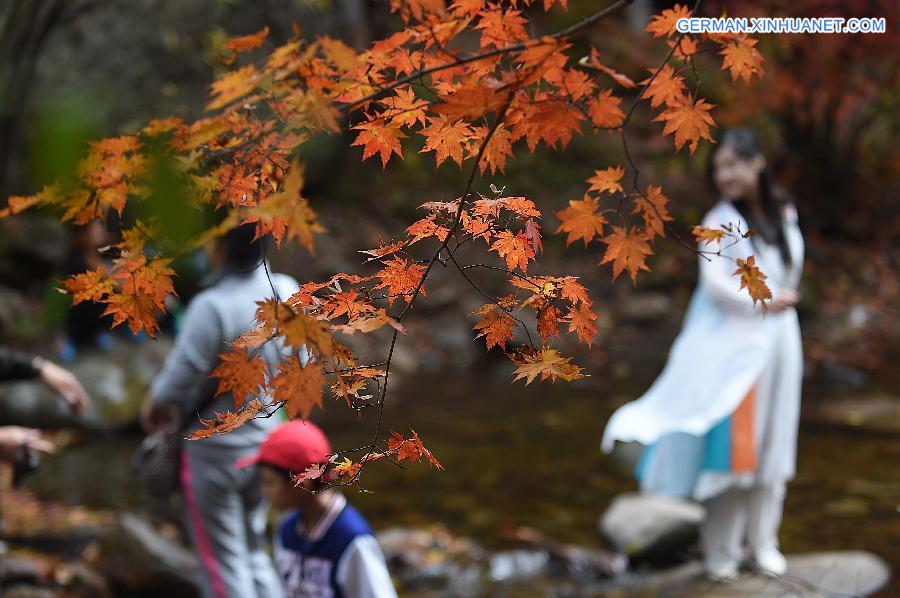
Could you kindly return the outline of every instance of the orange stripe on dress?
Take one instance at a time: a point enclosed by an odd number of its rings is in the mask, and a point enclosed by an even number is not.
[[[731,448],[732,468],[733,472],[747,472],[756,470],[756,452],[754,444],[754,413],[756,393],[755,384],[749,391],[732,415],[731,430],[732,444]]]

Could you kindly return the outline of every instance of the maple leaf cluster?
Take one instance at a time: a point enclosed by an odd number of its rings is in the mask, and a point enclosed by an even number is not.
[[[724,257],[723,251],[739,242],[752,236],[752,231],[748,230],[742,231],[738,223],[725,223],[716,228],[710,228],[702,226],[694,226],[692,233],[702,249],[697,252],[701,255]],[[766,302],[772,299],[771,291],[764,281],[768,278],[756,264],[756,256],[750,255],[745,259],[737,258],[733,260],[737,268],[732,274],[740,279],[740,290],[746,289],[754,304],[760,301],[763,311],[768,311]],[[713,249],[707,248],[713,245]]]
[[[597,171],[588,181],[591,185],[582,200],[569,200],[569,206],[555,213],[561,222],[556,232],[567,234],[567,246],[581,239],[586,247],[595,239],[603,242],[607,247],[599,264],[612,263],[614,280],[626,269],[635,283],[639,270],[649,271],[646,260],[653,252],[650,244],[654,238],[665,236],[665,223],[673,219],[668,210],[669,199],[662,193],[661,187],[648,185],[644,193],[633,191],[626,195],[621,183],[624,172],[624,167],[616,166]],[[630,225],[618,208],[624,198],[634,205],[630,215],[640,216],[640,224]],[[605,217],[605,213],[616,213],[621,217],[622,225],[611,225]]]
[[[443,466],[432,453],[424,445],[416,430],[411,430],[412,435],[406,438],[398,432],[392,432],[386,443],[386,449],[375,447],[367,452],[359,459],[355,461],[346,456],[341,458],[339,453],[332,454],[328,462],[310,465],[305,471],[295,474],[292,478],[294,485],[300,485],[304,482],[312,480],[321,480],[333,485],[347,485],[357,481],[364,465],[383,458],[388,458],[400,466],[405,461],[411,463],[425,462],[435,469],[444,470]]]
[[[167,296],[175,294],[172,277],[175,273],[171,266],[171,259],[157,256],[149,257],[144,253],[144,239],[141,233],[143,226],[139,223],[125,235],[123,240],[110,249],[118,250],[118,257],[112,260],[112,267],[108,270],[103,266],[75,275],[64,281],[65,292],[71,294],[73,306],[88,300],[107,306],[102,315],[110,315],[114,327],[126,322],[134,335],[143,330],[153,337],[158,331],[157,313],[164,310]]]
[[[597,330],[586,288],[573,277],[527,276],[528,265],[542,249],[538,211],[532,201],[522,197],[508,197],[498,193],[494,198],[482,197],[461,209],[462,202],[428,202],[421,207],[429,213],[408,227],[405,238],[361,252],[374,272],[368,276],[340,273],[323,282],[308,282],[284,302],[275,299],[259,302],[256,317],[257,327],[239,336],[212,375],[219,379],[218,394],[230,392],[235,401],[236,412],[205,423],[214,429],[230,429],[235,417],[244,410],[243,404],[266,391],[274,403],[283,405],[289,416],[307,418],[315,407],[323,408],[324,389],[327,385],[331,395],[357,411],[380,403],[386,371],[379,366],[361,365],[358,357],[341,337],[371,333],[386,327],[398,333],[406,333],[400,321],[405,311],[394,317],[387,311],[396,303],[406,309],[419,294],[426,295],[423,279],[425,267],[411,252],[426,242],[443,247],[452,262],[458,249],[472,243],[483,243],[500,264],[489,268],[509,274],[509,284],[526,295],[517,299],[513,293],[481,308],[476,338],[485,336],[488,347],[499,346],[504,349],[520,319],[509,314],[516,309],[532,311],[541,342],[545,345],[564,325],[589,347]],[[517,368],[546,366],[543,377],[571,379],[581,377],[580,369],[573,365],[562,369],[544,359],[533,345],[509,351]],[[280,342],[289,356],[271,376],[257,351],[267,342]]]
[[[394,343],[405,331],[402,321],[418,297],[426,295],[426,281],[435,263],[453,267],[490,300],[477,310],[476,337],[508,353],[518,380],[582,378],[582,369],[550,345],[563,328],[589,348],[597,332],[597,316],[584,286],[573,276],[532,275],[528,271],[542,253],[542,213],[532,200],[495,191],[490,198],[473,192],[475,175],[502,172],[518,150],[564,149],[575,135],[605,131],[622,135],[638,101],[647,100],[678,149],[687,144],[693,154],[701,139],[711,140],[712,106],[684,83],[702,43],[711,42],[721,48],[722,68],[744,81],[762,73],[762,58],[751,38],[731,35],[677,36],[674,23],[691,12],[680,4],[654,17],[646,31],[668,42],[669,56],[640,83],[604,63],[597,47],[579,59],[572,55],[572,37],[625,5],[621,1],[556,34],[534,36],[529,14],[539,9],[528,0],[497,3],[482,0],[391,0],[391,9],[401,14],[405,28],[359,52],[330,37],[307,40],[299,35],[265,52],[268,28],[223,43],[220,61],[231,68],[212,83],[204,117],[190,123],[178,118],[155,119],[138,132],[93,143],[74,180],[51,185],[31,197],[11,197],[0,218],[42,205],[62,210],[62,220],[83,224],[112,213],[123,218],[123,236],[111,265],[71,277],[63,285],[74,301],[103,302],[114,322],[154,336],[166,296],[173,292],[171,260],[242,224],[255,223],[258,236],[271,235],[277,244],[293,240],[313,253],[316,235],[325,231],[303,191],[303,168],[297,157],[299,147],[316,134],[348,131],[363,160],[376,157],[384,167],[410,150],[433,155],[436,167],[449,164],[471,169],[466,188],[455,201],[422,203],[424,213],[399,239],[362,252],[369,274],[337,273],[323,282],[307,282],[290,298],[259,302],[255,328],[237,338],[212,374],[219,381],[217,393],[231,393],[236,408],[205,421],[195,438],[228,431],[282,406],[290,417],[307,417],[323,404],[325,390],[354,410],[383,406]],[[611,264],[614,279],[627,270],[633,283],[672,219],[663,189],[654,184],[638,185],[637,168],[625,151],[628,163],[597,169],[584,196],[556,213],[567,244],[600,242],[606,247],[599,264]],[[193,203],[222,212],[222,222],[173,250],[158,242],[157,222],[127,222],[125,206],[151,197],[154,164],[163,159],[172,164]],[[382,457],[439,464],[414,432],[411,439],[395,435],[379,448],[377,434],[363,459],[332,464],[339,477],[355,479],[365,462]],[[392,338],[387,359],[368,363],[353,353],[344,337],[387,330]],[[483,292],[467,274],[475,268],[502,273],[512,292],[496,297]],[[754,298],[765,300],[763,276],[749,259],[737,272]],[[265,343],[276,343],[287,357],[273,372],[258,354]],[[461,264],[459,248],[483,244],[485,263]],[[568,7],[566,0],[543,0],[543,10]],[[698,235],[703,242],[720,240],[715,231]],[[533,319],[537,337],[531,337],[526,320]],[[629,185],[624,182],[626,167],[635,173]],[[632,95],[630,109],[622,108],[627,93]]]
[[[421,153],[433,153],[437,165],[477,158],[479,171],[502,172],[519,142],[532,152],[540,145],[562,149],[586,125],[594,129],[619,130],[626,120],[621,97],[593,75],[600,74],[627,91],[637,86],[629,77],[604,64],[596,47],[580,61],[571,60],[567,35],[530,36],[524,2],[505,6],[480,0],[393,0],[390,7],[401,14],[408,26],[360,53],[328,36],[309,41],[298,36],[271,50],[263,60],[248,62],[223,74],[211,85],[208,116],[187,124],[179,118],[155,119],[137,133],[93,142],[74,183],[51,185],[33,196],[11,198],[1,217],[35,206],[53,206],[63,210],[62,220],[83,224],[114,211],[120,217],[128,201],[143,202],[152,191],[151,178],[155,157],[147,151],[148,142],[169,152],[192,199],[228,212],[222,223],[182,247],[186,252],[244,222],[257,222],[258,235],[271,234],[279,245],[285,239],[296,240],[312,252],[314,234],[324,231],[307,199],[302,196],[302,166],[290,158],[303,142],[322,131],[338,132],[340,113],[346,114],[356,135],[351,145],[363,147],[363,159],[377,155],[385,167],[392,156],[403,156],[403,139],[422,137]],[[681,76],[667,63],[641,86],[652,107],[665,106],[657,118],[665,122],[664,134],[675,134],[676,148],[689,143],[693,153],[700,138],[710,139],[711,105],[687,91]],[[723,66],[736,79],[762,74],[761,57],[752,39],[736,35],[676,36],[674,23],[691,12],[679,4],[655,17],[646,29],[656,37],[666,37],[676,58],[691,62],[701,41],[709,39],[722,46]],[[613,242],[603,262],[613,262],[615,276],[625,268],[634,276],[649,251],[632,229],[622,226],[603,240]],[[140,297],[108,303],[116,321],[153,334],[156,330],[142,310],[149,306],[163,307],[155,297]],[[264,47],[269,28],[224,42],[222,62],[228,65]],[[496,238],[496,248],[520,267],[530,260],[518,237]],[[148,240],[149,256],[165,253]],[[158,273],[166,286],[168,273]],[[544,11],[556,3],[545,0]]]
[[[701,138],[711,141],[710,127],[715,124],[710,112],[714,106],[697,96],[696,89],[692,94],[688,90],[680,69],[676,69],[669,64],[664,64],[660,70],[649,69],[654,76],[640,83],[646,86],[643,97],[649,99],[652,109],[661,105],[665,108],[653,120],[665,123],[663,135],[673,134],[676,150],[689,143],[691,154],[695,152]],[[673,55],[687,65],[693,65],[693,57],[701,51],[703,43],[708,40],[718,45],[722,59],[722,68],[729,71],[734,82],[739,77],[749,82],[753,75],[761,76],[763,72],[763,57],[755,47],[758,41],[745,34],[717,33],[692,36],[677,33],[676,24],[679,19],[691,17],[691,10],[677,3],[672,9],[668,9],[653,18],[645,29],[655,37],[665,37]]]

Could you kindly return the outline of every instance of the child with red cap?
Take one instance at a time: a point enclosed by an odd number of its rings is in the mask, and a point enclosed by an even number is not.
[[[258,454],[237,460],[236,467],[258,466],[264,495],[276,509],[289,511],[278,526],[275,545],[275,562],[282,579],[286,596],[300,598],[395,598],[396,594],[388,572],[383,554],[367,522],[357,510],[336,489],[323,487],[321,480],[306,480],[299,486],[293,485],[292,476],[303,472],[311,465],[327,462],[331,451],[329,443],[323,432],[311,422],[295,419],[276,428],[261,445]]]

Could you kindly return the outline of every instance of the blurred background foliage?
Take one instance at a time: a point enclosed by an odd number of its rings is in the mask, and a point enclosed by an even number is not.
[[[779,180],[796,198],[809,244],[803,312],[807,327],[807,351],[811,365],[856,369],[868,376],[893,375],[884,360],[898,355],[898,198],[900,162],[897,99],[900,94],[895,35],[766,35],[760,46],[766,58],[766,77],[749,85],[697,60],[704,95],[716,105],[719,125],[752,124],[760,132]],[[218,46],[228,37],[269,27],[273,45],[287,40],[298,26],[307,36],[330,35],[360,48],[402,26],[382,2],[367,0],[198,0],[180,3],[155,0],[12,0],[0,8],[0,195],[32,193],[49,181],[70,176],[89,139],[138,130],[149,118],[200,116],[209,84],[225,67],[216,59]],[[387,172],[374,159],[361,164],[359,148],[347,149],[352,135],[315,137],[300,149],[308,180],[306,190],[333,235],[328,251],[313,259],[293,249],[278,257],[281,267],[306,277],[357,267],[356,251],[372,246],[408,224],[422,201],[453,199],[462,187],[464,174],[448,163],[438,169],[411,143]],[[563,153],[519,151],[504,174],[481,179],[482,191],[491,183],[534,199],[544,211],[544,234],[556,228],[553,212],[581,195],[592,170],[624,161],[617,135],[578,136]],[[685,232],[716,199],[706,180],[705,162],[712,145],[704,144],[695,156],[674,152],[643,103],[628,128],[645,181],[661,184],[673,202],[677,228]],[[29,299],[46,297],[71,248],[71,233],[38,214],[0,224],[0,284]],[[642,277],[636,290],[609,283],[607,271],[594,268],[598,250],[564,249],[562,239],[548,235],[544,269],[553,270],[564,259],[589,280],[601,300],[608,297],[614,315],[616,297],[648,290],[674,290],[674,296],[685,297],[694,281],[694,257],[673,242],[660,244],[652,273]],[[619,18],[602,23],[574,45],[575,54],[595,44],[608,62],[637,81],[644,78],[646,66],[660,60],[665,49],[641,32],[648,17],[673,2],[638,0]],[[896,3],[884,1],[862,4],[817,0],[756,2],[712,0],[703,4],[703,15],[769,16],[884,16],[895,23]],[[163,161],[157,164],[157,194],[143,209],[161,215],[175,242],[208,223],[209,216],[187,209],[173,170]],[[32,307],[16,298],[43,325],[23,325],[10,306],[0,311],[4,333],[33,341],[50,332],[59,318],[59,300]],[[598,9],[598,1],[573,2],[569,12],[555,11],[534,21],[535,33],[557,30]],[[183,269],[180,288],[190,296],[198,276]]]

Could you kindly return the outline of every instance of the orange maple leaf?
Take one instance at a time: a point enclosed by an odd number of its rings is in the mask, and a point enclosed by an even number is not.
[[[335,475],[348,481],[354,478],[360,471],[362,464],[360,463],[355,463],[349,458],[345,457],[342,461],[338,462],[332,471]]]
[[[527,270],[528,260],[535,260],[535,254],[533,246],[523,232],[515,234],[508,230],[504,230],[499,233],[490,250],[495,251],[506,260],[507,267],[512,270],[518,267],[525,273]]]
[[[72,304],[76,305],[84,301],[88,301],[99,302],[103,300],[110,294],[114,292],[114,287],[113,282],[108,276],[102,265],[93,270],[89,270],[80,274],[74,275],[64,281],[65,292],[72,296]]]
[[[253,205],[256,203],[256,197],[259,187],[259,177],[252,172],[234,168],[229,165],[222,169],[221,177],[215,188],[220,192],[217,208],[227,204],[234,207]]]
[[[560,309],[548,301],[541,301],[537,311],[536,326],[543,343],[547,343],[551,336],[559,336],[559,323],[561,315]]]
[[[494,304],[486,304],[473,313],[483,318],[472,328],[479,331],[475,338],[484,337],[488,350],[495,346],[499,346],[504,350],[507,339],[512,339],[514,335],[513,329],[518,325],[515,320],[504,311],[499,311]]]
[[[586,288],[581,284],[577,282],[577,278],[572,276],[553,279],[555,283],[559,288],[561,297],[566,300],[570,301],[574,304],[579,301],[590,307],[591,302],[587,294]]]
[[[152,299],[144,295],[115,293],[104,299],[107,306],[102,316],[111,315],[113,319],[111,328],[126,323],[133,334],[137,335],[142,329],[149,337],[154,338],[160,329],[155,317],[156,309]]]
[[[765,283],[767,277],[756,265],[755,256],[750,255],[746,260],[739,258],[735,259],[738,267],[732,274],[736,276],[740,276],[741,284],[739,290],[746,288],[752,299],[754,306],[758,300],[763,303],[765,308],[765,302],[772,299],[771,291]]]
[[[613,232],[602,239],[608,246],[603,258],[599,263],[601,265],[606,263],[613,262],[613,280],[617,279],[621,272],[628,269],[633,283],[636,283],[636,277],[639,270],[650,271],[646,264],[646,258],[653,253],[644,235],[635,233],[634,229],[628,230],[624,227],[613,226]]]
[[[536,83],[542,79],[547,82],[556,84],[562,80],[565,66],[569,62],[564,52],[571,44],[546,36],[531,44],[515,59],[523,65],[523,71],[531,74],[519,82],[521,86]]]
[[[479,165],[482,175],[489,167],[493,175],[499,170],[503,174],[507,158],[513,156],[511,134],[508,128],[501,123],[496,129],[484,149],[483,159]],[[470,157],[476,157],[485,137],[490,129],[486,127],[479,126],[474,128],[474,133],[470,141],[469,153]]]
[[[391,255],[406,247],[409,241],[405,240],[401,240],[393,243],[386,244],[374,249],[366,250],[360,250],[359,253],[371,256],[365,260],[368,262],[380,259],[388,255]]]
[[[430,106],[427,100],[417,98],[411,86],[396,89],[394,95],[381,101],[387,107],[382,116],[393,124],[401,126],[412,127],[418,122],[424,127],[426,123],[426,109]]]
[[[452,122],[463,120],[469,122],[474,122],[491,112],[496,112],[505,102],[508,97],[508,92],[501,92],[491,86],[485,85],[480,79],[453,88],[452,93],[443,93],[439,94],[441,102],[434,106],[434,113],[444,115]]]
[[[152,137],[156,137],[173,130],[180,130],[185,129],[183,121],[180,117],[171,117],[163,119],[151,119],[145,127],[141,131],[142,134]]]
[[[602,214],[598,212],[598,199],[586,195],[582,200],[570,200],[568,207],[555,213],[562,222],[556,230],[557,233],[564,232],[568,233],[567,246],[581,238],[584,242],[585,247],[597,236],[602,236],[603,227],[607,222]]]
[[[343,292],[334,294],[327,297],[322,307],[323,315],[330,320],[345,316],[351,319],[365,313],[374,312],[377,308],[353,290]]]
[[[402,148],[399,140],[407,137],[400,129],[398,125],[393,124],[387,125],[383,118],[359,124],[351,128],[361,131],[351,146],[364,146],[363,161],[376,154],[380,154],[384,169],[393,152],[402,158]]]
[[[261,387],[265,384],[265,379],[268,369],[265,360],[259,355],[251,356],[246,348],[236,348],[235,350],[223,353],[219,356],[220,364],[210,373],[210,377],[219,379],[216,394],[217,396],[231,391],[235,404],[238,409],[249,397],[258,395]]]
[[[549,11],[552,6],[557,2],[564,10],[568,10],[568,0],[544,0],[544,12]]]
[[[222,49],[238,51],[243,51],[252,50],[262,45],[269,32],[268,25],[262,29],[254,33],[243,36],[232,38],[222,44]]]
[[[223,107],[246,95],[255,89],[262,79],[261,75],[254,65],[247,65],[235,71],[231,71],[216,80],[212,85],[212,90],[210,95],[216,98],[207,104],[206,110],[215,110]]]
[[[445,14],[445,8],[443,0],[390,0],[390,4],[391,12],[400,12],[404,22],[408,22],[410,18],[419,21],[424,21],[428,16],[440,17]]]
[[[225,64],[233,64],[239,52],[248,51],[252,50],[262,45],[269,32],[268,25],[255,33],[243,36],[232,38],[222,44],[221,49],[231,51],[227,57],[219,58]]]
[[[284,337],[286,344],[296,348],[304,346],[322,356],[330,356],[332,347],[332,338],[325,325],[311,316],[301,312],[292,312],[286,314],[279,322],[279,332]]]
[[[547,100],[539,103],[536,98],[537,106],[531,118],[533,119],[532,126],[534,130],[533,136],[529,136],[526,141],[530,149],[534,151],[538,139],[542,139],[548,147],[555,148],[559,144],[563,149],[568,145],[574,133],[581,133],[581,124],[584,118],[581,112],[572,110],[567,101]]]
[[[702,241],[705,245],[709,245],[713,243],[720,243],[726,234],[726,230],[714,229],[700,226],[696,226],[692,229],[692,233],[699,242]]]
[[[501,48],[529,38],[525,26],[528,21],[522,16],[521,11],[510,9],[504,10],[498,5],[490,4],[488,8],[479,13],[480,19],[475,28],[482,31],[480,47],[484,50],[492,47]]]
[[[223,434],[234,430],[256,417],[265,406],[259,399],[255,399],[243,405],[245,406],[238,412],[228,412],[216,414],[214,418],[208,419],[201,418],[200,420],[204,427],[193,432],[187,439],[190,440],[197,440],[210,437],[216,434]]]
[[[256,328],[246,331],[230,343],[234,347],[239,348],[254,349],[273,339],[276,335],[274,331],[264,326],[257,326]]]
[[[473,212],[478,215],[494,217],[499,217],[501,210],[505,209],[514,213],[520,218],[524,220],[532,218],[541,218],[541,212],[537,210],[533,201],[523,197],[515,196],[517,197],[502,197],[491,199],[483,199],[477,200],[473,203],[474,207]]]
[[[560,83],[561,88],[572,102],[576,101],[583,97],[590,95],[596,87],[596,85],[589,75],[583,71],[570,69],[564,71],[562,79]]]
[[[415,222],[406,229],[407,234],[412,237],[407,243],[411,245],[423,239],[433,236],[439,240],[444,241],[449,233],[449,229],[436,223],[434,213]]]
[[[18,214],[34,206],[39,205],[45,201],[45,197],[42,192],[31,196],[9,196],[7,199],[7,207],[0,211],[0,220],[9,216]]]
[[[645,195],[636,197],[635,202],[634,214],[640,213],[643,218],[646,230],[651,241],[656,236],[664,236],[665,228],[665,222],[673,220],[667,209],[668,199],[662,192],[661,187],[657,186],[648,185]]]
[[[677,4],[673,8],[664,10],[659,14],[653,16],[650,22],[646,27],[646,31],[653,34],[653,37],[664,37],[671,36],[677,33],[676,24],[679,19],[690,17],[691,12],[688,7]]]
[[[571,358],[563,358],[556,349],[548,347],[542,347],[540,351],[518,357],[514,356],[514,361],[517,365],[515,380],[526,379],[526,385],[530,384],[538,375],[542,381],[550,378],[553,383],[559,378],[569,381],[584,377],[582,373],[582,368],[570,363]]]
[[[686,95],[686,88],[683,77],[677,74],[671,65],[665,64],[655,77],[643,80],[639,84],[647,86],[641,97],[649,99],[651,108],[657,108],[661,103],[671,107],[684,103]],[[648,69],[652,74],[657,72],[653,69]]]
[[[618,128],[624,123],[624,113],[619,106],[622,102],[621,98],[613,96],[611,89],[604,89],[596,96],[591,99],[588,106],[588,112],[594,125],[599,128]]]
[[[425,267],[408,261],[402,258],[396,257],[383,263],[385,267],[375,275],[382,281],[374,289],[387,288],[389,304],[393,299],[399,296],[408,301],[411,295],[419,284]],[[422,296],[426,295],[424,284],[420,290]]]
[[[734,82],[739,77],[749,82],[754,74],[761,76],[763,72],[763,55],[754,47],[759,41],[748,37],[743,37],[732,43],[728,43],[720,52],[723,57],[722,70],[729,69]]]
[[[597,314],[593,312],[587,304],[581,303],[580,305],[571,307],[568,314],[564,318],[569,324],[569,331],[578,335],[579,339],[590,348],[592,344],[592,341],[597,332],[597,326],[595,322],[598,318]]]
[[[694,153],[701,137],[714,142],[710,134],[709,127],[716,124],[708,111],[715,106],[699,98],[695,103],[688,100],[681,104],[670,107],[657,116],[653,121],[665,121],[664,135],[675,133],[675,149],[679,149],[685,144],[690,142],[690,153]]]
[[[358,395],[366,388],[369,379],[385,376],[385,371],[372,368],[355,368],[345,372],[339,372],[331,388],[336,397],[343,398],[346,402],[348,407],[352,407],[351,398],[362,399],[372,398],[371,395],[365,396]]]
[[[309,204],[308,200],[300,194],[304,183],[302,168],[295,158],[286,174],[280,190],[247,210],[246,222],[258,222],[257,236],[261,237],[271,232],[278,247],[284,238],[294,239],[311,253],[315,254],[314,234],[325,232],[325,228],[319,224],[317,214]]]
[[[321,364],[309,361],[305,366],[301,364],[299,359],[293,358],[284,362],[279,365],[277,374],[270,383],[275,401],[283,401],[288,417],[293,419],[299,415],[304,419],[308,419],[310,413],[314,407],[323,408],[322,400],[323,390],[326,381]]]
[[[474,16],[484,8],[486,0],[455,0],[450,6],[451,11],[455,14]]]
[[[395,454],[397,461],[402,461],[407,460],[415,462],[420,462],[423,458],[433,467],[443,470],[444,468],[428,449],[424,447],[424,444],[415,430],[411,430],[413,436],[407,439],[397,432],[392,432],[392,436],[387,439],[388,451]]]
[[[474,133],[471,127],[464,120],[450,121],[446,115],[440,115],[429,119],[430,124],[420,132],[426,137],[426,143],[420,153],[434,151],[438,167],[448,158],[453,159],[458,165],[462,165],[464,149]]]
[[[588,191],[606,192],[612,194],[624,191],[620,181],[624,175],[624,168],[620,166],[610,167],[603,170],[596,170],[594,176],[586,180],[591,185]]]
[[[678,40],[676,47],[676,40],[667,40],[667,44],[670,48],[674,48],[673,55],[682,60],[686,60],[698,52],[698,45],[694,38],[688,35],[683,35]]]
[[[336,324],[332,326],[337,331],[352,335],[356,332],[368,333],[381,328],[386,325],[390,326],[399,332],[405,334],[405,328],[399,323],[388,315],[383,308],[379,308],[376,312],[369,314],[364,314],[358,315],[350,319],[347,324]],[[424,286],[421,292],[424,294]],[[393,297],[389,297],[390,302]]]

